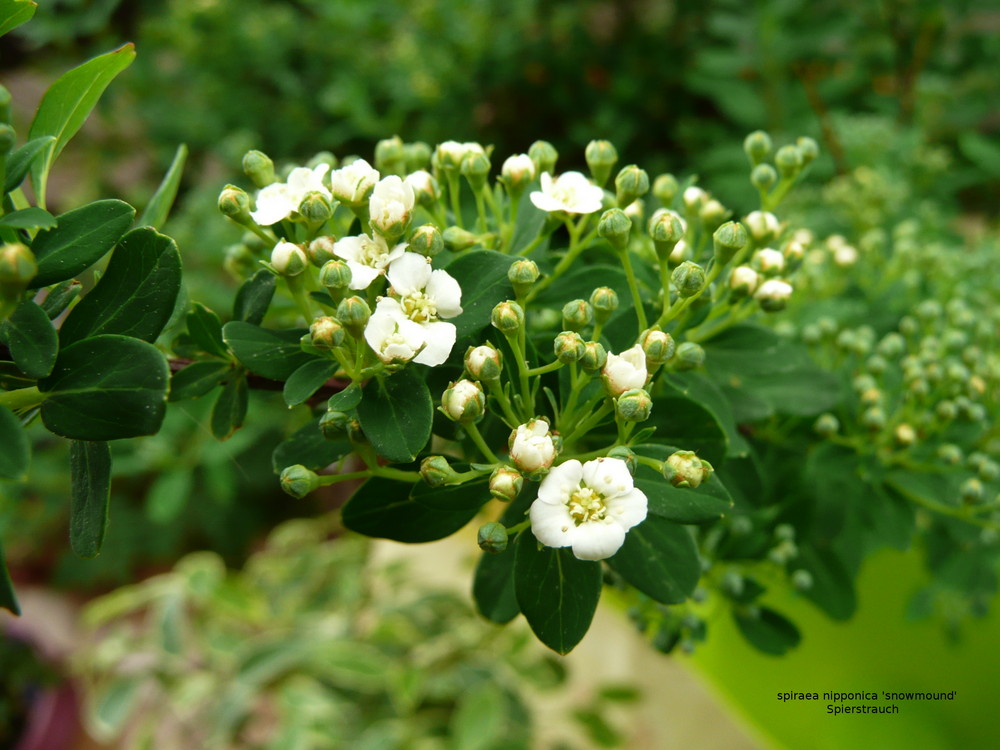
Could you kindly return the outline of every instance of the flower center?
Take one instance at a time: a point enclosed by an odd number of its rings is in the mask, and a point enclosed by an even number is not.
[[[365,265],[378,269],[383,268],[389,263],[389,255],[387,246],[383,246],[381,243],[365,238],[362,242],[361,262]]]
[[[430,322],[437,319],[437,307],[434,299],[422,292],[418,291],[400,298],[400,302],[403,309],[408,318],[418,323],[423,323]]]
[[[604,496],[588,487],[580,487],[570,496],[568,504],[569,512],[577,526],[592,521],[600,521],[606,519],[607,509]]]

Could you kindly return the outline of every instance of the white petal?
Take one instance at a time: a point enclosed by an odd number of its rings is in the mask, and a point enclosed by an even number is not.
[[[360,262],[363,256],[363,236],[353,236],[339,239],[335,242],[333,251],[335,255],[345,260]]]
[[[293,201],[285,184],[281,183],[276,183],[262,188],[259,192],[256,199],[257,210],[250,212],[251,217],[259,226],[270,226],[287,217],[297,208],[298,204]]]
[[[423,336],[426,342],[426,346],[417,356],[414,361],[418,363],[433,367],[441,364],[447,360],[456,341],[457,329],[453,324],[437,321],[420,326],[414,323],[423,329]]]
[[[438,315],[442,318],[452,318],[462,313],[461,300],[461,288],[457,281],[444,270],[439,269],[432,272],[425,291],[428,296],[434,300]]]
[[[428,283],[432,273],[430,266],[425,257],[416,253],[410,253],[404,252],[400,257],[390,263],[388,270],[388,276],[390,283],[397,293],[405,296],[422,290]]]
[[[397,320],[403,320],[412,323],[406,316],[400,304],[396,299],[389,297],[383,297],[376,303],[375,313],[384,313],[392,315]]]
[[[538,500],[546,503],[558,505],[566,505],[573,492],[579,489],[581,479],[583,475],[583,467],[580,461],[571,459],[553,468],[542,481],[538,490]]]
[[[586,462],[583,466],[582,474],[585,485],[599,492],[606,498],[626,494],[634,488],[633,480],[625,462],[620,459],[612,458],[601,458]]]
[[[575,528],[575,524],[565,505],[559,506],[550,504],[537,500],[530,506],[529,515],[532,532],[538,541],[546,546],[555,548],[569,546],[571,542],[571,537]]]
[[[347,264],[352,274],[349,289],[356,290],[366,289],[381,273],[379,270],[363,264],[354,260],[346,260]]]
[[[591,522],[582,524],[572,531],[572,548],[575,557],[582,560],[601,560],[613,556],[622,546],[625,536],[625,530],[619,525],[613,522]]]
[[[629,492],[619,496],[606,498],[605,503],[610,517],[625,530],[630,529],[645,520],[648,510],[648,501],[646,496],[640,489],[633,489]]]
[[[533,191],[529,196],[532,203],[539,209],[543,211],[550,212],[564,210],[563,204],[550,196],[538,191]]]
[[[390,312],[376,310],[369,319],[364,331],[364,337],[366,341],[373,350],[377,352],[381,351],[382,346],[386,338],[395,332],[397,328],[397,319]]]

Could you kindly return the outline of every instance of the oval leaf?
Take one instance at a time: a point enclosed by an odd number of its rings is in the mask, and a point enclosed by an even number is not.
[[[231,365],[225,362],[209,361],[193,363],[174,373],[171,379],[169,401],[176,401],[197,398],[206,394],[231,373]]]
[[[185,144],[181,144],[177,150],[170,166],[161,183],[145,208],[142,215],[138,221],[138,226],[149,226],[160,229],[167,219],[177,193],[187,155],[187,148]]]
[[[41,416],[47,428],[56,434],[73,439],[101,441],[152,434],[158,431],[164,415],[169,370],[162,354],[151,344],[126,336],[106,335],[83,340],[64,348],[60,353],[51,375],[39,382],[38,386],[47,396],[41,407]]]
[[[300,340],[307,331],[303,329],[271,330],[240,321],[232,321],[223,326],[223,336],[225,341],[242,364],[254,373],[273,380],[287,380],[293,372],[306,363],[314,360],[313,356],[302,351],[300,345]]]
[[[42,209],[34,207],[30,207],[9,213],[0,218],[0,226],[5,227],[23,229],[50,229],[56,226],[57,221],[50,213]]]
[[[249,390],[244,376],[231,379],[221,390],[213,407],[211,418],[211,426],[214,437],[221,441],[228,439],[238,429],[242,426],[247,412],[249,396]]]
[[[516,544],[510,544],[504,552],[497,554],[483,552],[476,568],[473,581],[473,597],[480,613],[489,620],[498,624],[505,624],[515,618],[520,611],[517,601],[514,586],[514,565]],[[519,498],[506,509],[500,521],[505,526],[510,527],[524,520],[525,514],[532,501],[530,494],[526,493]]]
[[[462,254],[447,266],[446,271],[457,280],[462,290],[462,314],[449,321],[456,325],[458,338],[482,329],[489,324],[493,307],[500,302],[514,297],[513,289],[507,276],[512,261],[510,256],[493,251],[475,251]]]
[[[0,11],[0,36],[31,19],[35,12],[37,5],[33,0],[5,0]]]
[[[415,368],[409,367],[389,377],[373,379],[364,387],[362,400],[357,407],[358,417],[363,431],[378,453],[391,462],[411,462],[429,441],[433,419],[433,404],[428,387]]]
[[[607,561],[628,583],[657,601],[667,604],[675,604],[685,601],[697,585],[701,572],[700,562],[693,539],[685,528],[671,521],[651,515],[645,521],[629,530],[622,548]]]
[[[222,337],[222,324],[218,315],[210,309],[199,303],[193,303],[190,311],[186,317],[187,330],[190,337],[201,351],[224,358],[229,358],[229,352]]]
[[[30,461],[30,444],[19,419],[6,407],[0,405],[0,445],[4,446],[0,452],[0,479],[15,480],[23,479],[27,473]]]
[[[272,466],[275,473],[279,474],[286,467],[297,464],[301,464],[314,471],[325,468],[350,453],[353,449],[348,440],[331,440],[326,438],[320,429],[318,420],[314,420],[298,430],[276,447],[272,454]]]
[[[112,463],[110,448],[106,442],[94,442],[73,440],[70,445],[70,463],[72,483],[70,514],[70,540],[73,551],[80,557],[89,559],[97,556],[101,550],[107,525],[110,494],[110,475]]]
[[[485,476],[481,481],[477,480],[457,485],[445,486],[434,488],[422,482],[415,484],[410,495],[411,499],[431,509],[445,511],[461,511],[480,508],[491,498]]]
[[[23,181],[34,159],[45,149],[55,142],[55,136],[45,136],[30,140],[8,156],[6,164],[7,168],[4,181],[4,192],[9,193],[16,189]]]
[[[799,631],[795,625],[781,614],[769,608],[763,607],[756,611],[757,617],[745,612],[734,611],[734,619],[741,633],[754,647],[767,654],[780,656],[797,646],[801,639]]]
[[[237,293],[234,304],[233,315],[234,319],[255,325],[259,325],[262,321],[273,297],[276,285],[276,277],[264,268],[255,273],[253,277],[243,283]]]
[[[11,357],[24,374],[35,379],[45,377],[51,372],[55,362],[59,346],[58,336],[48,316],[40,306],[29,300],[21,303],[7,322],[5,330]]]
[[[335,411],[346,412],[357,407],[361,400],[362,396],[362,390],[360,385],[356,383],[352,383],[339,392],[335,394],[328,399],[327,406],[328,410]]]
[[[286,381],[283,391],[283,396],[287,405],[291,407],[305,402],[335,374],[339,366],[336,361],[324,359],[315,359],[300,366]]]

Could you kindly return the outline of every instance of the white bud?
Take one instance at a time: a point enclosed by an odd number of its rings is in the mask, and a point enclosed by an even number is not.
[[[646,355],[640,345],[636,345],[618,355],[609,353],[602,372],[605,387],[612,396],[617,396],[629,390],[645,388],[647,378]]]
[[[306,254],[300,246],[282,240],[273,248],[270,259],[271,266],[281,275],[292,276],[299,274],[305,269],[308,262]]]
[[[767,275],[779,274],[785,269],[786,263],[785,258],[782,253],[772,248],[765,248],[757,251],[754,255],[754,262],[761,272]]]
[[[511,459],[519,470],[528,473],[551,467],[556,454],[555,443],[547,422],[540,419],[532,419],[528,423],[520,425],[512,432],[509,443]]]

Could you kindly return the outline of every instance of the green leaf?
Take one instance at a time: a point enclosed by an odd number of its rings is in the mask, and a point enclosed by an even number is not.
[[[21,480],[26,476],[30,462],[30,443],[22,427],[20,420],[6,407],[0,405],[0,444],[4,447],[0,452],[0,479],[13,480]]]
[[[478,611],[485,617],[495,623],[504,624],[514,619],[520,611],[515,594],[514,581],[515,544],[510,544],[504,552],[497,554],[484,552],[481,556],[474,575],[473,584],[473,595]],[[524,520],[526,512],[533,500],[529,493],[525,493],[506,509],[500,521],[505,526],[510,527]]]
[[[539,305],[550,305],[559,307],[575,299],[589,299],[594,289],[600,286],[606,286],[615,290],[619,298],[620,309],[632,307],[632,299],[627,277],[620,267],[602,264],[574,267],[565,275],[554,282],[540,294],[537,301]]]
[[[853,581],[846,567],[833,551],[803,544],[799,546],[799,556],[789,564],[789,569],[806,569],[812,576],[812,586],[802,592],[803,596],[816,604],[833,619],[844,621],[852,617],[857,607],[857,600]]]
[[[282,381],[287,380],[293,372],[306,363],[314,360],[313,356],[302,351],[300,345],[300,340],[307,331],[303,329],[271,330],[262,328],[256,325],[240,321],[231,321],[223,326],[223,339],[239,360],[244,365],[252,372],[266,378]]]
[[[221,321],[218,315],[200,303],[194,302],[186,318],[187,331],[196,345],[201,351],[224,358],[229,358],[229,351],[223,339]]]
[[[2,540],[0,540],[0,606],[6,609],[16,616],[20,616],[21,612],[14,590],[12,582],[9,574],[3,549]]]
[[[365,482],[344,506],[342,514],[343,523],[347,528],[370,537],[383,538],[406,543],[418,543],[434,541],[448,536],[462,528],[478,514],[478,507],[454,511],[433,510],[409,497],[412,485],[376,477]]]
[[[105,89],[117,75],[131,64],[135,57],[134,45],[130,43],[118,49],[90,60],[64,74],[51,85],[43,96],[29,130],[29,139],[48,135],[55,136],[56,140],[43,156],[32,165],[31,174],[39,204],[44,206],[47,180],[52,164],[67,144],[83,124]]]
[[[211,427],[214,437],[222,442],[227,439],[238,429],[243,425],[248,408],[249,390],[245,377],[234,377],[227,382],[220,392],[213,407],[211,418]]]
[[[334,411],[347,412],[357,407],[362,398],[362,389],[360,385],[356,383],[352,383],[337,394],[335,394],[328,399],[327,406],[328,410]]]
[[[174,158],[163,179],[147,205],[138,221],[138,226],[150,226],[156,228],[161,228],[167,219],[177,193],[188,151],[185,143],[177,147]]]
[[[538,188],[538,183],[534,183],[530,188],[525,190],[520,197],[517,219],[511,241],[511,245],[509,249],[509,257],[515,255],[534,241],[542,230],[549,214],[537,208],[530,200],[530,192]]]
[[[132,712],[140,685],[140,679],[135,677],[123,677],[113,681],[100,693],[95,697],[94,720],[104,733],[110,736],[115,736],[121,731]]]
[[[328,440],[321,431],[318,420],[313,420],[298,430],[276,447],[272,455],[272,466],[275,473],[279,474],[286,467],[300,463],[313,471],[325,468],[350,453],[354,449],[347,440]]]
[[[412,462],[427,443],[430,436],[433,419],[433,405],[429,389],[416,368],[408,367],[388,377],[374,378],[364,387],[362,400],[357,407],[358,416],[363,432],[379,454],[391,462]]]
[[[447,272],[457,280],[462,290],[462,314],[448,321],[456,325],[458,338],[480,330],[489,324],[492,310],[500,301],[514,298],[513,290],[507,276],[512,260],[510,256],[493,251],[474,251],[464,253],[446,267]]]
[[[503,736],[506,731],[507,715],[507,702],[499,687],[488,681],[483,681],[470,690],[465,691],[460,695],[450,723],[450,734],[454,750],[490,750]]]
[[[192,471],[186,467],[180,467],[167,470],[158,475],[148,491],[146,498],[146,513],[150,520],[159,524],[167,524],[177,519],[186,505],[191,494],[193,483]]]
[[[673,373],[663,380],[683,395],[695,401],[711,413],[726,435],[727,443],[727,456],[735,456],[739,457],[748,455],[749,446],[746,440],[738,430],[732,406],[724,393],[713,381],[698,372]]]
[[[110,478],[112,461],[109,443],[73,440],[70,445],[70,463],[72,482],[72,490],[70,510],[70,540],[73,551],[80,557],[88,559],[98,556],[102,546],[108,521],[110,494]]]
[[[481,508],[490,498],[487,480],[484,476],[481,480],[476,480],[457,485],[445,486],[433,488],[422,482],[415,484],[410,494],[411,499],[433,510],[448,511],[462,511]],[[457,470],[463,469],[456,466]]]
[[[55,228],[38,233],[31,246],[38,264],[38,271],[30,286],[36,288],[73,278],[104,256],[126,232],[131,224],[135,213],[134,208],[119,200],[108,199],[96,201],[60,215]]]
[[[656,395],[651,416],[643,426],[656,427],[656,440],[671,445],[676,445],[682,449],[695,451],[700,457],[721,465],[725,460],[728,443],[726,434],[715,415],[707,408],[695,401],[676,392]]]
[[[26,22],[32,18],[38,5],[31,0],[0,0],[0,36],[4,35],[14,28]]]
[[[289,377],[284,386],[283,395],[286,404],[291,407],[305,402],[335,374],[339,366],[336,361],[325,359],[314,359],[298,367]]]
[[[170,385],[169,401],[174,402],[201,397],[208,393],[232,372],[232,366],[225,362],[206,361],[191,363],[173,374]]]
[[[241,286],[237,293],[234,304],[233,317],[236,321],[241,321],[258,326],[263,320],[274,294],[276,285],[276,277],[266,269],[261,269],[245,282]]]
[[[957,471],[942,473],[915,473],[902,469],[896,469],[885,475],[885,483],[907,498],[915,497],[934,504],[956,507],[960,504],[960,485],[964,475]]]
[[[527,531],[521,533],[516,542],[514,579],[517,602],[532,630],[543,644],[563,655],[569,653],[582,639],[588,630],[601,594],[602,578],[600,562],[577,560],[569,548],[556,549],[539,546],[533,534]]]
[[[685,601],[697,585],[701,572],[700,561],[691,535],[684,527],[666,519],[651,515],[647,519],[627,532],[623,547],[607,561],[627,582],[655,600],[667,604],[675,604]]]
[[[45,377],[51,372],[57,357],[59,346],[58,336],[49,318],[39,305],[27,299],[17,307],[4,328],[7,343],[12,359],[25,375],[35,379]]]
[[[0,227],[6,227],[20,229],[51,229],[57,225],[57,221],[48,211],[35,207],[30,207],[9,213],[0,218]]]
[[[649,513],[678,523],[695,524],[716,521],[732,508],[733,502],[729,492],[714,472],[710,477],[697,488],[676,488],[659,473],[646,465],[640,465],[635,474],[635,485],[647,495]],[[634,446],[637,454],[664,460],[677,450],[671,446],[648,444]]]
[[[181,262],[176,242],[150,228],[140,228],[129,232],[118,245],[101,280],[68,315],[60,330],[60,340],[65,344],[102,334],[120,334],[152,342],[157,338],[171,317],[181,286]]]
[[[42,420],[50,431],[67,438],[100,441],[154,434],[159,428],[164,415],[168,378],[168,368],[162,354],[152,345],[134,338],[115,335],[103,335],[74,343],[61,351],[51,375],[39,382],[38,387],[47,396],[41,407]]]
[[[7,157],[6,170],[3,189],[5,194],[14,191],[23,181],[34,159],[48,147],[55,142],[55,136],[44,136],[27,142]]]
[[[763,607],[750,611],[734,610],[734,619],[743,636],[754,646],[761,651],[771,655],[780,656],[797,646],[801,639],[799,631],[793,623],[777,612],[769,608]]]

